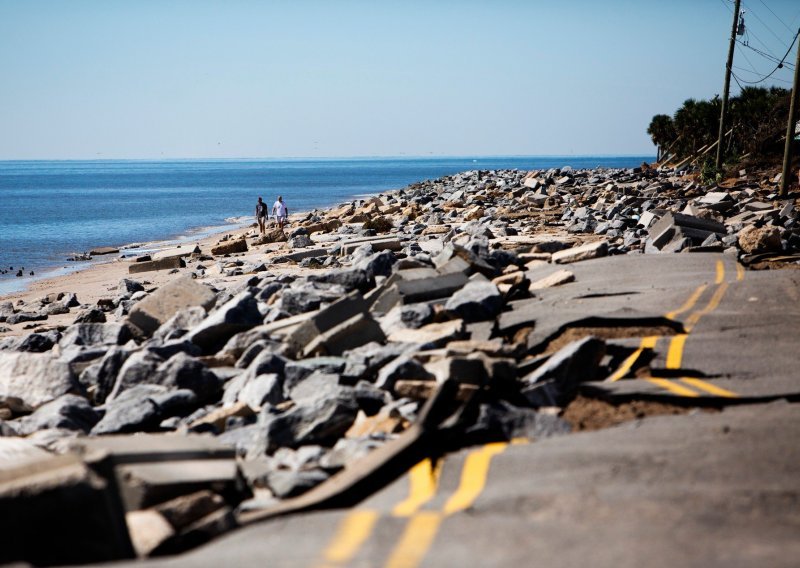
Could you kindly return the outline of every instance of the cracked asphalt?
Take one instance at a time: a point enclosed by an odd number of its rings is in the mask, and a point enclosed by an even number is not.
[[[798,322],[800,314],[800,272],[789,270],[765,272],[744,271],[733,257],[720,254],[622,255],[568,265],[539,267],[528,274],[532,281],[564,267],[576,274],[575,282],[541,291],[501,319],[500,326],[521,327],[523,309],[536,322],[528,337],[529,346],[543,345],[577,320],[607,327],[614,320],[675,322],[674,334],[608,338],[623,354],[610,378],[583,384],[585,392],[611,400],[640,397],[701,407],[682,415],[649,417],[601,430],[545,439],[494,444],[465,449],[437,461],[423,460],[405,475],[351,509],[299,514],[251,525],[182,556],[134,563],[138,566],[385,566],[393,568],[424,566],[558,566],[562,567],[797,566],[800,552],[800,406],[794,402],[800,393]]]

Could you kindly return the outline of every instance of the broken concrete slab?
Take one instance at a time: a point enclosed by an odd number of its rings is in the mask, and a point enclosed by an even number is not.
[[[529,288],[531,291],[544,289],[562,285],[574,281],[575,277],[574,273],[568,270],[559,270],[547,276],[530,283]]]
[[[38,565],[81,564],[130,558],[134,556],[123,513],[110,485],[90,469],[75,456],[55,456],[47,455],[38,459],[29,459],[15,467],[0,468],[0,530],[3,535],[3,545],[0,549],[0,560],[3,564],[18,561],[32,562]]]
[[[392,342],[418,344],[422,349],[439,347],[454,339],[460,339],[464,337],[465,333],[465,322],[461,319],[458,319],[440,323],[432,323],[421,327],[417,329],[399,329],[389,335],[388,340]]]
[[[600,362],[605,352],[605,342],[597,338],[589,336],[569,344],[550,357],[544,364],[520,380],[526,386],[522,388],[522,393],[533,407],[544,407],[551,406],[562,407],[572,400],[577,393],[578,383],[594,380]]]
[[[166,259],[137,262],[135,262],[129,265],[128,270],[130,274],[153,271],[177,269],[186,267],[185,261],[180,257],[170,257]]]
[[[134,306],[128,316],[128,320],[145,333],[150,335],[163,324],[181,310],[197,306],[207,311],[216,303],[216,294],[209,288],[190,277],[181,277],[159,288]]]
[[[217,256],[229,254],[248,252],[248,248],[246,240],[243,238],[239,238],[220,243],[211,249],[211,254]]]
[[[552,254],[552,262],[558,264],[564,264],[602,257],[608,255],[608,242],[603,240],[559,251]]]

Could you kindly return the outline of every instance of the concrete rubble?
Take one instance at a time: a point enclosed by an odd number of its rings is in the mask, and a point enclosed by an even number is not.
[[[0,304],[0,323],[33,322],[26,334],[0,340],[0,500],[5,540],[16,544],[0,549],[0,562],[79,563],[172,553],[191,548],[237,526],[240,511],[273,506],[317,487],[403,435],[422,420],[423,409],[436,393],[450,392],[450,405],[469,405],[448,428],[460,432],[454,447],[478,440],[557,435],[570,429],[556,414],[576,397],[579,383],[609,376],[605,341],[586,336],[548,353],[529,343],[537,294],[576,280],[569,266],[530,280],[536,267],[582,262],[607,255],[726,252],[751,265],[800,261],[800,225],[795,201],[777,201],[774,186],[747,178],[708,189],[674,171],[562,169],[542,171],[470,171],[309,214],[289,229],[225,239],[207,255],[198,250],[130,264],[130,273],[175,268],[182,275],[160,289],[149,289],[133,279],[122,280],[115,297],[99,306],[81,305],[74,295],[42,299],[39,305]],[[54,311],[82,313],[70,327],[48,327],[45,319]],[[39,549],[24,544],[38,534],[49,544]]]

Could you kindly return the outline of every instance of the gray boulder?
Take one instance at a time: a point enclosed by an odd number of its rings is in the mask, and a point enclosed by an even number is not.
[[[453,313],[467,322],[483,321],[492,319],[499,314],[503,306],[503,298],[496,286],[491,282],[475,280],[469,282],[449,299],[445,305],[446,310]]]
[[[252,328],[262,323],[262,317],[259,311],[257,302],[250,292],[245,291],[238,294],[209,315],[200,325],[192,330],[186,337],[207,352],[216,352],[233,336],[238,333]]]
[[[48,353],[41,354],[32,353],[8,352],[2,351],[0,355],[0,398],[14,397],[19,399],[21,405],[30,409],[34,409],[63,395],[80,391],[79,385],[68,363],[55,358]]]
[[[15,428],[20,435],[28,435],[36,431],[46,429],[61,429],[77,431],[88,433],[101,418],[86,398],[76,395],[68,394],[60,397],[39,407],[34,413],[19,420]]]

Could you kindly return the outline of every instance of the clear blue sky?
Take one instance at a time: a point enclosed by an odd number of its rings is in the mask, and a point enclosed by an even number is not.
[[[127,158],[190,158],[441,155],[647,154],[656,152],[644,131],[654,113],[672,113],[687,97],[708,98],[721,92],[733,4],[727,0],[573,0],[560,2],[527,0],[284,1],[116,0],[78,1],[0,0],[0,159]],[[745,0],[751,45],[782,57],[800,22],[800,2],[795,0]],[[738,47],[735,64],[739,77],[751,79],[775,66],[754,51]],[[768,83],[788,87],[793,71],[784,68]]]

